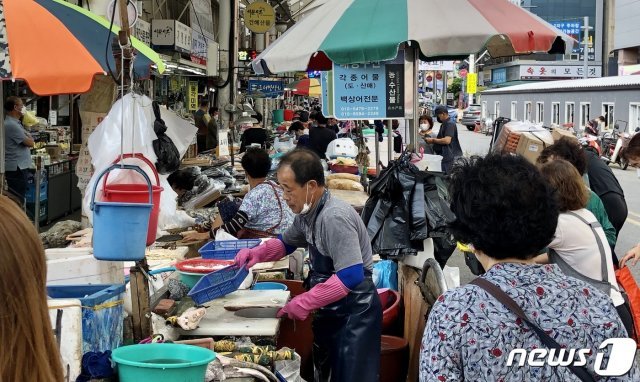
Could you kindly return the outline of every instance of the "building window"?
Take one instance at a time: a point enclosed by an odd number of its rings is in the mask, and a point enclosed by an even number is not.
[[[575,104],[572,102],[567,102],[565,105],[565,123],[569,123],[574,124],[575,120],[574,116],[575,114]]]
[[[498,118],[500,115],[500,102],[498,101],[497,100],[494,104],[494,113],[495,117],[493,118]]]
[[[555,102],[553,103],[552,104],[552,124],[559,125],[560,123],[560,103],[556,102]]]
[[[614,103],[603,103],[602,106],[602,114],[605,118],[605,124],[607,128],[613,128],[614,124],[615,124],[614,109]]]
[[[544,102],[537,102],[536,107],[536,123],[544,124]]]
[[[590,121],[590,103],[580,103],[580,126],[583,127]]]
[[[528,122],[532,121],[532,103],[530,102],[525,102],[524,109],[524,116],[523,120]]]
[[[636,128],[640,128],[640,103],[630,103],[629,124],[629,132],[634,132]]]
[[[517,120],[517,101],[512,101],[511,104],[511,109],[510,118],[513,120]]]
[[[487,102],[485,101],[483,101],[481,105],[481,118],[487,118]]]

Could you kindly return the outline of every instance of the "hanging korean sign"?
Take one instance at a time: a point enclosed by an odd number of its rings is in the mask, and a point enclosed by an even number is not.
[[[248,80],[248,91],[251,93],[261,93],[265,97],[269,98],[273,98],[283,94],[284,90],[284,81],[280,80],[276,81],[262,80]]]
[[[247,6],[244,12],[244,16],[245,26],[254,33],[265,33],[271,29],[275,24],[275,11],[269,4],[263,1],[255,1]]]
[[[477,91],[477,73],[473,73],[469,72],[467,75],[466,79],[467,83],[467,93],[470,94],[475,94]]]
[[[196,111],[198,108],[198,82],[194,81],[190,81],[189,84],[188,111]]]
[[[399,52],[398,57],[392,61],[362,64],[338,65],[333,65],[333,113],[337,119],[382,119],[411,117],[405,115],[405,79],[404,52]]]

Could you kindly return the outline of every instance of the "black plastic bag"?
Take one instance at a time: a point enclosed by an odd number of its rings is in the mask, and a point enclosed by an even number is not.
[[[446,180],[443,174],[426,172],[424,183],[425,193],[426,212],[429,230],[429,235],[432,239],[434,248],[434,257],[443,269],[448,260],[455,250],[456,246],[456,241],[450,233],[447,225],[455,220],[455,216],[450,208]]]
[[[158,139],[154,140],[152,143],[154,151],[157,157],[156,168],[159,174],[169,174],[179,169],[180,165],[180,155],[175,145],[169,137],[165,133],[167,129],[165,122],[162,120],[158,103],[154,101],[152,105],[155,117],[154,126],[154,130]]]
[[[422,242],[427,236],[427,226],[421,174],[415,166],[410,163],[410,155],[404,154],[400,159],[390,162],[389,167],[384,170],[370,186],[370,197],[362,212],[362,218],[367,228],[371,241],[373,251],[384,257],[392,257],[408,255],[416,255],[418,251],[422,250]]]

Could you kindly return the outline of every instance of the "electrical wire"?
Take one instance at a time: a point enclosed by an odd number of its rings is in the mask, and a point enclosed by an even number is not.
[[[114,0],[114,5],[111,16],[109,29],[108,31],[106,44],[105,51],[105,59],[108,71],[114,82],[118,83],[118,78],[114,74],[112,69],[109,63],[109,48],[111,44],[111,40],[114,35],[113,28],[118,0]],[[129,3],[135,6],[131,1],[132,0],[127,0],[127,7]],[[118,77],[124,74],[121,72]],[[131,43],[131,40],[128,42]]]
[[[113,34],[112,30],[114,22],[116,10],[116,7],[114,3],[114,5],[111,17],[109,29],[108,31],[106,44],[105,51],[105,58],[108,71],[114,82],[118,83],[118,79],[114,74],[110,66],[109,61],[109,48],[111,44],[111,41]]]

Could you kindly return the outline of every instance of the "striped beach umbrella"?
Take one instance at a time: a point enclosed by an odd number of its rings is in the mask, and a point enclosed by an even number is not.
[[[573,45],[573,39],[532,13],[505,0],[326,0],[302,16],[299,21],[258,56],[252,63],[254,69],[258,74],[316,70],[330,70],[332,63],[343,64],[390,60],[396,57],[400,44],[407,42],[417,43],[421,59],[426,61],[442,58],[462,58],[486,48],[492,57],[497,57],[536,53],[568,53]]]
[[[314,78],[306,78],[301,80],[290,83],[286,85],[286,89],[291,90],[293,94],[298,95],[314,97],[320,97],[321,93],[321,85],[318,79]]]
[[[117,38],[118,27],[114,25],[111,31],[107,20],[84,9],[61,0],[1,0],[0,5],[0,80],[24,80],[33,92],[40,95],[83,93],[90,89],[94,75],[107,75],[110,67],[113,72],[117,69],[111,48],[111,41]],[[164,71],[164,65],[157,53],[137,39],[132,38],[132,45],[136,52],[134,63],[134,74],[136,78],[148,78],[150,74],[150,66],[156,65],[160,73]]]

